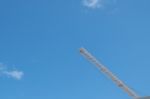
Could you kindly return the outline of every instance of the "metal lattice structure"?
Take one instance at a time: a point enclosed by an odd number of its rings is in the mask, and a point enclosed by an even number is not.
[[[116,76],[107,68],[102,64],[91,54],[84,48],[80,48],[80,53],[87,59],[92,63],[95,65],[96,65],[97,68],[112,80],[117,86],[123,90],[130,96],[134,99],[150,99],[150,97],[146,97],[140,98],[138,94],[136,93],[131,89],[122,81]]]

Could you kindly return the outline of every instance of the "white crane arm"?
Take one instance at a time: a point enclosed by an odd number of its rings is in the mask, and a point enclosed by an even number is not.
[[[80,48],[80,53],[91,62],[96,65],[97,68],[99,69],[106,75],[110,78],[111,78],[114,83],[123,90],[130,96],[134,99],[136,99],[140,97],[132,90],[126,85],[118,78],[111,72],[103,65],[93,56],[84,48]]]

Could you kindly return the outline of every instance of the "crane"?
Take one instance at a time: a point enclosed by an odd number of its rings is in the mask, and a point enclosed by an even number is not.
[[[128,95],[134,99],[150,99],[149,95],[148,97],[142,97],[142,98],[136,93],[131,89],[122,81],[116,76],[107,68],[102,64],[91,54],[84,48],[80,48],[80,51],[81,55],[82,55],[92,63],[95,65],[96,65],[97,68],[107,76],[120,88],[125,91]]]

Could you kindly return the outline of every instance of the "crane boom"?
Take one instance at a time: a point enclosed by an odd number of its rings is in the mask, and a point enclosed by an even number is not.
[[[132,90],[126,85],[118,78],[110,71],[103,65],[93,56],[84,48],[80,48],[80,53],[92,63],[95,64],[97,68],[101,70],[102,72],[110,78],[111,78],[112,81],[119,87],[123,90],[130,96],[134,99],[136,99],[140,97]]]

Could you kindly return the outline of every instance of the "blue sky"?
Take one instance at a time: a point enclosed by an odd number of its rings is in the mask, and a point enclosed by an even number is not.
[[[121,79],[128,85],[136,91],[140,96],[150,95],[150,81],[149,77],[150,63],[150,38],[150,12],[149,14],[150,6],[149,7],[150,1],[148,0],[140,1],[142,0],[93,0],[89,1],[83,0],[20,0],[1,0],[0,3],[0,89],[0,99],[131,99],[129,96],[117,87],[106,77],[101,73],[91,64],[79,54],[79,48],[84,47],[90,51],[95,56]]]

